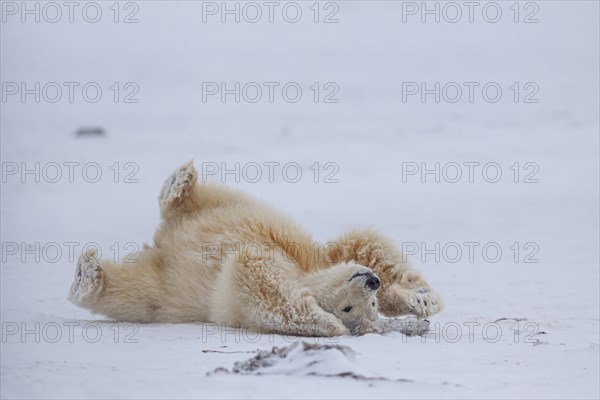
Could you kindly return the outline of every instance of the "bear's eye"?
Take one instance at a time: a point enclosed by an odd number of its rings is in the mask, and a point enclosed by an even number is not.
[[[349,312],[351,311],[353,307],[351,306],[349,306],[343,309],[344,312]]]
[[[372,306],[374,307],[375,306],[375,302],[372,302]]]

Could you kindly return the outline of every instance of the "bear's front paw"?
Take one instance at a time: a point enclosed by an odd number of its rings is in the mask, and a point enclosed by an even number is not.
[[[378,326],[383,333],[394,332],[399,332],[409,336],[416,336],[414,335],[422,336],[428,332],[430,323],[427,319],[419,319],[413,316],[398,318],[383,318],[378,321]]]
[[[428,287],[405,288],[398,284],[392,284],[385,292],[380,299],[380,312],[384,315],[390,317],[404,315],[414,315],[420,318],[424,318],[437,313],[442,310],[443,306],[441,297],[435,292]]]
[[[84,306],[91,301],[101,292],[103,285],[103,273],[95,249],[89,249],[86,253],[79,257],[77,264],[74,280],[69,291],[69,300],[77,305]]]
[[[409,314],[412,314],[422,318],[435,314],[441,310],[442,304],[440,296],[429,288],[425,287],[412,289],[405,296],[409,310]]]
[[[352,330],[351,334],[356,336],[360,336],[371,333],[378,334],[384,333],[383,329],[374,322],[366,320],[354,329]]]

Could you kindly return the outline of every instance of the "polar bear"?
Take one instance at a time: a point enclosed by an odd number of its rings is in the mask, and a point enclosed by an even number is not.
[[[212,322],[234,327],[247,326],[257,331],[303,336],[332,336],[381,331],[377,326],[379,312],[388,318],[409,314],[422,318],[440,311],[442,307],[440,296],[432,290],[424,279],[404,263],[402,255],[386,238],[370,230],[352,231],[325,245],[318,244],[293,221],[259,201],[223,185],[199,183],[193,162],[180,166],[166,181],[159,196],[161,223],[154,236],[154,243],[136,254],[136,263],[117,264],[109,260],[98,260],[93,249],[79,258],[68,298],[75,304],[119,321],[140,322]]]

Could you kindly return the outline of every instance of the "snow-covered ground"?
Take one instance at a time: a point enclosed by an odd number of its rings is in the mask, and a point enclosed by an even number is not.
[[[422,2],[358,1],[276,3],[271,24],[268,6],[258,1],[263,17],[255,24],[256,7],[239,3],[240,23],[212,14],[223,3],[139,1],[124,3],[98,2],[102,15],[96,24],[94,4],[79,2],[69,23],[69,7],[58,1],[62,17],[55,24],[56,7],[29,1],[28,8],[40,7],[40,22],[31,14],[21,15],[22,2],[2,2],[1,36],[1,243],[1,397],[6,398],[149,398],[226,397],[593,398],[599,397],[599,3],[594,1],[479,2],[472,11],[460,1],[461,20],[453,24],[457,7],[428,1],[428,9],[440,8],[439,24],[430,13],[421,21]],[[395,334],[327,339],[294,338],[223,329],[209,324],[157,325],[116,324],[71,305],[66,299],[76,257],[88,243],[97,243],[104,256],[121,258],[151,238],[159,218],[156,198],[163,180],[175,167],[192,158],[208,179],[244,189],[290,213],[322,242],[353,226],[370,226],[390,235],[445,299],[446,310],[431,318],[432,332],[422,339]],[[309,376],[311,357],[296,356],[293,366],[258,375],[208,373],[254,356],[257,349],[268,351],[300,341],[348,345],[356,355],[348,359],[331,352],[320,355],[324,367],[382,379]],[[209,93],[224,81],[230,90],[240,81],[240,102]],[[440,83],[440,103],[433,94],[411,94],[424,81],[428,90]],[[104,128],[105,135],[76,136],[77,129]],[[240,162],[240,174],[211,174],[215,167],[232,169]],[[420,173],[438,164],[440,177]],[[268,162],[279,162],[270,183]],[[294,19],[297,6],[303,12],[297,24],[285,21]],[[298,86],[303,92],[298,102],[291,102]],[[98,86],[103,91],[97,102],[91,102]],[[251,104],[259,85],[263,98]],[[253,183],[258,163],[263,176]],[[451,103],[459,86],[463,97]],[[499,86],[503,96],[492,103]],[[33,90],[21,100],[22,89]]]

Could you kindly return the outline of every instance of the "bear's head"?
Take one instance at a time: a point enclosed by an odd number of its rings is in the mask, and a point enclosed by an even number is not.
[[[370,268],[354,263],[340,263],[312,274],[310,288],[320,307],[326,311],[333,314],[340,319],[351,332],[355,331],[361,324],[375,321],[378,317],[378,307],[376,295],[381,283],[378,277]]]

